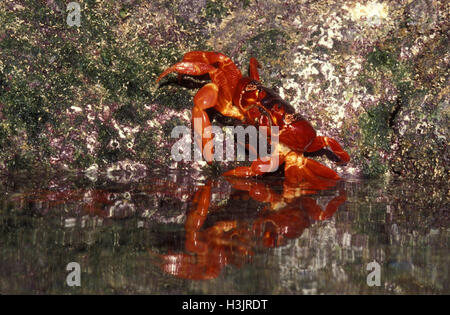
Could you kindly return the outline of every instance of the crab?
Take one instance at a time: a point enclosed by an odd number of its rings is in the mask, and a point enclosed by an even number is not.
[[[205,132],[206,128],[211,127],[211,121],[206,110],[213,108],[224,116],[234,118],[244,124],[269,128],[273,126],[278,126],[278,142],[269,156],[265,157],[259,157],[249,166],[240,166],[223,174],[224,176],[247,177],[257,176],[276,171],[279,165],[284,164],[284,172],[287,181],[295,184],[306,180],[311,181],[321,178],[336,180],[340,178],[336,171],[308,157],[320,155],[326,153],[329,158],[339,164],[345,164],[350,160],[350,156],[335,139],[318,135],[312,125],[288,103],[281,98],[276,92],[262,85],[258,70],[260,66],[255,58],[250,58],[249,73],[248,77],[243,77],[241,72],[229,57],[219,52],[193,51],[185,54],[180,62],[176,63],[161,73],[156,82],[173,72],[177,73],[179,77],[186,75],[193,76],[202,76],[209,75],[211,82],[201,87],[194,97],[194,105],[192,109],[192,121],[201,121],[201,124],[193,124],[195,133],[199,135],[198,144],[206,161],[212,163],[214,156],[214,148],[206,145],[214,138],[211,134]],[[273,135],[268,134],[269,141]]]

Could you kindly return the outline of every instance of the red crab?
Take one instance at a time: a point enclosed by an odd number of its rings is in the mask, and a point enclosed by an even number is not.
[[[164,71],[156,81],[175,71],[180,76],[184,75],[199,76],[208,74],[212,82],[205,85],[198,91],[194,98],[194,106],[192,110],[192,120],[201,119],[202,123],[200,127],[194,127],[195,132],[201,136],[201,147],[206,161],[211,162],[213,158],[213,148],[204,146],[212,139],[212,135],[205,135],[204,130],[211,125],[206,109],[213,108],[225,116],[235,118],[245,124],[268,127],[279,126],[279,142],[271,156],[266,159],[257,158],[249,167],[239,167],[223,174],[227,176],[247,177],[261,175],[266,172],[275,171],[279,164],[285,163],[284,171],[287,181],[293,183],[299,183],[305,180],[314,181],[319,177],[337,180],[339,176],[336,172],[314,160],[307,158],[313,156],[327,148],[331,149],[334,159],[339,163],[346,163],[351,159],[335,139],[323,136],[317,136],[315,130],[310,123],[299,114],[295,112],[294,108],[272,90],[263,86],[260,81],[258,72],[259,62],[254,58],[250,58],[249,77],[243,77],[240,71],[230,58],[219,52],[193,51],[185,54],[182,60]],[[275,156],[276,162],[272,161]]]

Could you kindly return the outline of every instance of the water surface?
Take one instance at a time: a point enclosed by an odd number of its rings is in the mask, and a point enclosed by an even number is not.
[[[341,181],[330,187],[315,190],[305,186],[300,189],[287,188],[278,177],[255,181],[230,182],[220,177],[198,180],[183,172],[155,172],[141,177],[126,174],[92,177],[81,175],[60,175],[53,177],[18,175],[0,178],[0,293],[63,294],[107,294],[111,293],[182,294],[449,294],[449,236],[448,189],[445,185],[390,181]],[[81,287],[71,287],[66,284],[66,265],[75,261],[81,266]],[[367,265],[375,260],[380,266],[380,286],[369,286]],[[205,214],[193,216],[199,226],[195,229],[187,227],[186,222],[194,211]]]

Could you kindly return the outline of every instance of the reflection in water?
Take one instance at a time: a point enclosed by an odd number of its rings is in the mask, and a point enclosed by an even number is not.
[[[324,180],[319,183],[304,182],[295,186],[285,183],[281,194],[274,191],[265,183],[247,179],[229,178],[228,180],[237,191],[231,194],[229,198],[244,200],[252,199],[266,205],[251,222],[237,219],[226,221],[219,221],[209,228],[202,229],[210,208],[212,183],[210,182],[199,188],[194,197],[193,208],[189,213],[185,225],[186,235],[185,248],[187,253],[168,254],[159,256],[163,261],[160,266],[167,273],[177,277],[196,280],[216,278],[224,266],[231,264],[239,267],[243,263],[249,261],[256,246],[260,245],[271,248],[285,245],[287,239],[298,238],[315,220],[324,220],[330,218],[345,201],[346,197],[345,191],[341,190],[338,196],[333,198],[323,210],[312,197],[318,189],[325,189],[336,185],[336,181]]]
[[[416,183],[371,181],[310,183],[292,187],[276,178],[267,178],[263,181],[218,178],[200,182],[183,172],[145,174],[137,180],[118,181],[100,176],[94,180],[81,176],[61,176],[57,178],[27,177],[0,178],[0,293],[89,293],[214,294],[401,293],[448,293],[449,239],[448,188],[444,185],[423,185]],[[82,287],[70,288],[65,284],[67,264],[73,261],[81,263]],[[366,265],[375,260],[381,265],[381,287],[368,287]],[[193,281],[188,279],[210,279],[206,281]]]

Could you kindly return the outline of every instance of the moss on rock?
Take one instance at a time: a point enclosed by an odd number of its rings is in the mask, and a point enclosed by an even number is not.
[[[349,166],[338,170],[351,176],[377,176],[389,174],[403,177],[443,179],[448,171],[448,90],[446,86],[448,63],[448,15],[443,1],[412,0],[406,4],[391,2],[326,1],[322,2],[201,0],[151,1],[79,1],[81,9],[81,26],[67,25],[66,2],[61,0],[44,1],[8,0],[0,4],[0,109],[0,168],[86,168],[94,164],[101,168],[123,159],[155,165],[170,166],[170,135],[166,134],[173,121],[187,125],[195,88],[177,85],[172,76],[165,79],[159,87],[154,83],[159,74],[190,50],[213,50],[225,53],[246,73],[250,56],[260,60],[262,83],[274,88],[317,128],[319,133],[336,138],[353,155]]]

